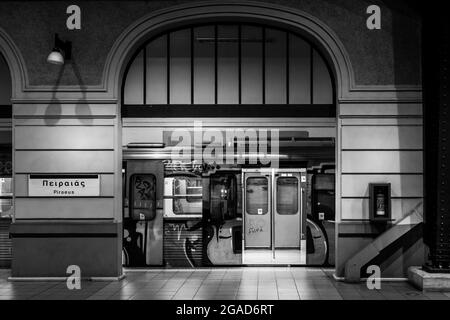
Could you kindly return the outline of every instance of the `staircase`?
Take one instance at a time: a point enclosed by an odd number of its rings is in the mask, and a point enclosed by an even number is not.
[[[410,213],[386,231],[380,235],[371,243],[365,247],[347,261],[345,265],[345,282],[357,282],[361,281],[361,268],[367,264],[381,253],[381,251],[389,247],[395,241],[414,229],[419,224],[423,223],[423,217],[422,202],[412,209]]]

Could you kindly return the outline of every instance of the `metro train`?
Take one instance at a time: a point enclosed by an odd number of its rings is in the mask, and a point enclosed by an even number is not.
[[[301,265],[334,266],[335,207],[334,139],[322,139],[313,143],[308,139],[308,148],[297,147],[303,143],[297,141],[295,148],[281,146],[279,152],[286,155],[276,169],[266,165],[245,163],[222,164],[193,160],[173,159],[172,148],[164,145],[128,145],[123,152],[123,266],[134,268],[157,266],[176,267],[191,267],[245,265]]]

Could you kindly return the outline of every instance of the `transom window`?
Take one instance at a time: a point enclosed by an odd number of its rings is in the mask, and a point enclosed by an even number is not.
[[[123,117],[162,116],[295,116],[335,117],[334,85],[329,67],[317,49],[309,42],[298,35],[289,31],[253,24],[208,24],[179,29],[157,36],[141,47],[128,65],[125,75],[122,91]]]

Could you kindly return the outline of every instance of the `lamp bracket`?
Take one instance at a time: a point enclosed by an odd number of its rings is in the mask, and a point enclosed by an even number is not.
[[[72,41],[64,41],[60,39],[57,33],[55,35],[55,48],[58,49],[59,49],[63,52],[65,61],[66,60],[71,60]]]

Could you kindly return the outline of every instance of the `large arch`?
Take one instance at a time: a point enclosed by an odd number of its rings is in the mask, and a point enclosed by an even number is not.
[[[133,54],[143,43],[164,30],[170,27],[187,25],[201,21],[216,21],[220,19],[241,19],[245,21],[257,21],[276,24],[295,30],[315,43],[324,53],[332,68],[336,82],[337,101],[343,97],[347,97],[354,86],[353,73],[349,57],[343,45],[336,35],[326,24],[314,17],[301,11],[276,5],[255,2],[229,3],[204,2],[185,5],[181,5],[154,12],[142,18],[125,30],[113,46],[107,58],[103,75],[105,90],[115,99],[119,98],[121,85],[125,67]]]
[[[202,2],[175,6],[154,12],[145,16],[126,29],[116,41],[109,53],[105,65],[103,77],[104,81],[103,86],[109,97],[117,102],[119,114],[121,98],[121,87],[127,65],[137,50],[145,43],[155,36],[173,28],[187,26],[198,23],[224,21],[228,20],[248,21],[279,26],[287,30],[291,30],[310,40],[323,55],[332,70],[335,86],[336,115],[339,120],[339,102],[350,97],[356,86],[354,82],[353,71],[349,57],[342,43],[334,32],[322,21],[304,12],[281,6],[256,2],[230,3]],[[336,120],[336,135],[337,139],[335,155],[336,163],[336,220],[340,221],[341,211],[340,186],[341,160],[339,155],[340,145],[340,136],[339,121]],[[338,254],[336,245],[336,258]]]
[[[18,92],[22,90],[23,71],[20,54],[9,36],[0,27],[0,60],[1,68],[4,73],[0,80],[0,90],[5,90],[0,96],[0,162],[1,166],[0,175],[2,178],[2,190],[7,190],[2,192],[2,209],[0,213],[0,246],[2,249],[0,256],[0,268],[11,268],[11,250],[12,244],[9,235],[11,220],[13,217],[13,202],[12,189],[13,183],[12,160],[12,145],[13,141],[11,111],[12,98],[17,97]]]
[[[24,61],[21,54],[19,50],[9,35],[0,27],[0,54],[2,54],[10,70],[12,86],[12,91],[11,96],[12,100],[20,97],[27,79],[26,73],[26,69],[24,67]]]

